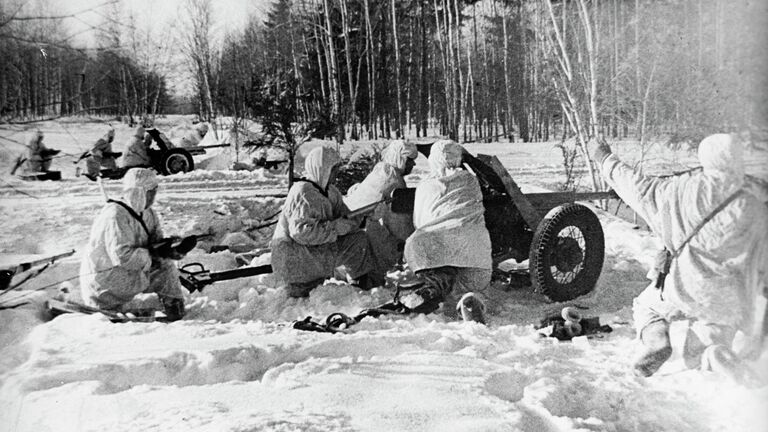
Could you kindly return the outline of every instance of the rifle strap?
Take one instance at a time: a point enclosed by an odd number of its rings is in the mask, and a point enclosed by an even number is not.
[[[663,293],[666,277],[673,261],[679,256],[682,251],[706,224],[733,201],[745,191],[741,188],[732,194],[716,207],[705,217],[700,222],[691,232],[679,246],[671,251],[665,247],[663,252],[666,252],[666,259],[663,265],[657,261],[656,265],[660,268],[656,268],[657,273],[655,285],[660,291],[660,297],[663,301]]]
[[[696,236],[701,229],[721,211],[742,194],[745,191],[741,188],[732,194],[714,209],[698,224],[681,244],[679,247],[670,251],[672,259],[676,258],[687,244]]]
[[[327,198],[328,197],[328,193],[327,188],[325,190],[318,185],[318,184],[311,180],[304,178],[299,178],[294,181],[298,182],[300,181],[309,183],[315,187],[321,194]]]
[[[107,202],[117,204],[122,207],[135,219],[139,222],[147,234],[148,238],[148,241],[151,241],[151,234],[146,224],[143,220],[140,214],[139,214],[127,204],[123,202],[118,200],[108,199]]]

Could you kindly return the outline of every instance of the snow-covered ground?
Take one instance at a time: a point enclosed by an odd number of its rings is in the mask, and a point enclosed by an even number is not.
[[[768,386],[747,389],[714,374],[686,370],[678,354],[650,379],[636,378],[630,371],[635,345],[631,314],[632,298],[646,286],[645,273],[656,244],[649,233],[608,213],[598,212],[606,237],[606,261],[596,290],[571,302],[615,329],[612,333],[566,343],[539,336],[533,325],[546,315],[562,308],[525,288],[494,287],[493,295],[499,310],[487,326],[452,321],[440,315],[365,319],[348,334],[302,332],[290,328],[290,321],[311,315],[320,319],[335,311],[351,314],[389,300],[393,293],[382,287],[363,293],[346,284],[329,282],[313,291],[309,299],[288,299],[268,275],[217,283],[189,296],[187,318],[177,323],[111,323],[103,316],[67,315],[45,322],[38,309],[62,284],[76,291],[79,253],[87,238],[92,219],[104,201],[98,185],[74,174],[73,159],[106,130],[104,125],[78,122],[43,123],[47,144],[68,153],[53,164],[65,174],[63,182],[23,182],[7,175],[10,160],[23,149],[7,139],[23,141],[21,130],[0,129],[0,182],[0,253],[41,254],[73,249],[78,252],[23,285],[25,289],[0,297],[1,304],[28,301],[27,305],[0,311],[0,430],[7,431],[353,431],[756,431],[768,428]],[[167,233],[215,232],[215,242],[244,243],[254,247],[265,246],[272,231],[226,236],[263,221],[279,209],[286,189],[285,175],[264,171],[197,171],[162,178],[157,207]],[[552,189],[564,180],[561,153],[551,144],[492,144],[467,144],[472,153],[497,154],[524,191]],[[695,165],[695,154],[656,147],[649,149],[649,170],[676,170]],[[198,261],[215,271],[237,267],[234,252],[207,253],[196,248],[182,263]],[[632,162],[640,158],[630,143],[616,143],[613,150]],[[768,383],[768,352],[751,366]],[[117,125],[116,152],[130,136],[128,126]],[[428,168],[421,156],[410,182],[415,184]],[[120,181],[105,181],[106,194],[119,196]],[[764,150],[751,157],[753,167],[768,166]],[[684,322],[673,325],[673,342],[679,345]],[[220,150],[195,160],[230,157]]]

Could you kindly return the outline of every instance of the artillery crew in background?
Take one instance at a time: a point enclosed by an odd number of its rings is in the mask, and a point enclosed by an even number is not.
[[[23,172],[28,173],[44,173],[49,171],[52,162],[53,156],[57,155],[61,150],[51,149],[45,146],[43,142],[44,134],[39,130],[34,130],[29,135],[27,141],[27,146],[28,150],[26,160],[22,156],[19,162],[23,165]]]
[[[122,164],[123,168],[141,167],[148,168],[152,167],[152,159],[150,146],[152,142],[151,136],[147,134],[144,127],[140,126],[135,128],[134,133],[127,144],[123,157]]]
[[[106,134],[101,138],[97,140],[93,147],[89,151],[89,155],[86,160],[87,177],[94,179],[100,175],[101,169],[115,170],[117,167],[116,158],[121,154],[113,152],[112,146],[115,136],[115,129],[110,127]]]
[[[191,147],[198,146],[203,139],[206,135],[209,129],[208,124],[203,122],[199,122],[191,131],[181,138],[180,143],[180,147]]]

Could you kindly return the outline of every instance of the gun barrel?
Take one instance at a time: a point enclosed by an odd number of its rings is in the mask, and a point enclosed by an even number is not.
[[[211,282],[221,281],[253,276],[270,273],[274,272],[270,264],[265,265],[250,267],[244,267],[236,269],[209,273],[209,275]]]

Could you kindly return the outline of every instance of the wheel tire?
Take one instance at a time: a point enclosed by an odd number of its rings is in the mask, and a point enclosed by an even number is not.
[[[181,172],[188,172],[194,170],[194,161],[190,153],[181,148],[171,148],[161,156],[160,167],[160,172],[164,175],[169,175]]]
[[[604,257],[604,235],[600,221],[590,209],[581,205],[569,203],[553,208],[539,224],[534,234],[529,256],[529,268],[533,289],[557,302],[567,301],[585,294],[593,290],[601,273]]]

